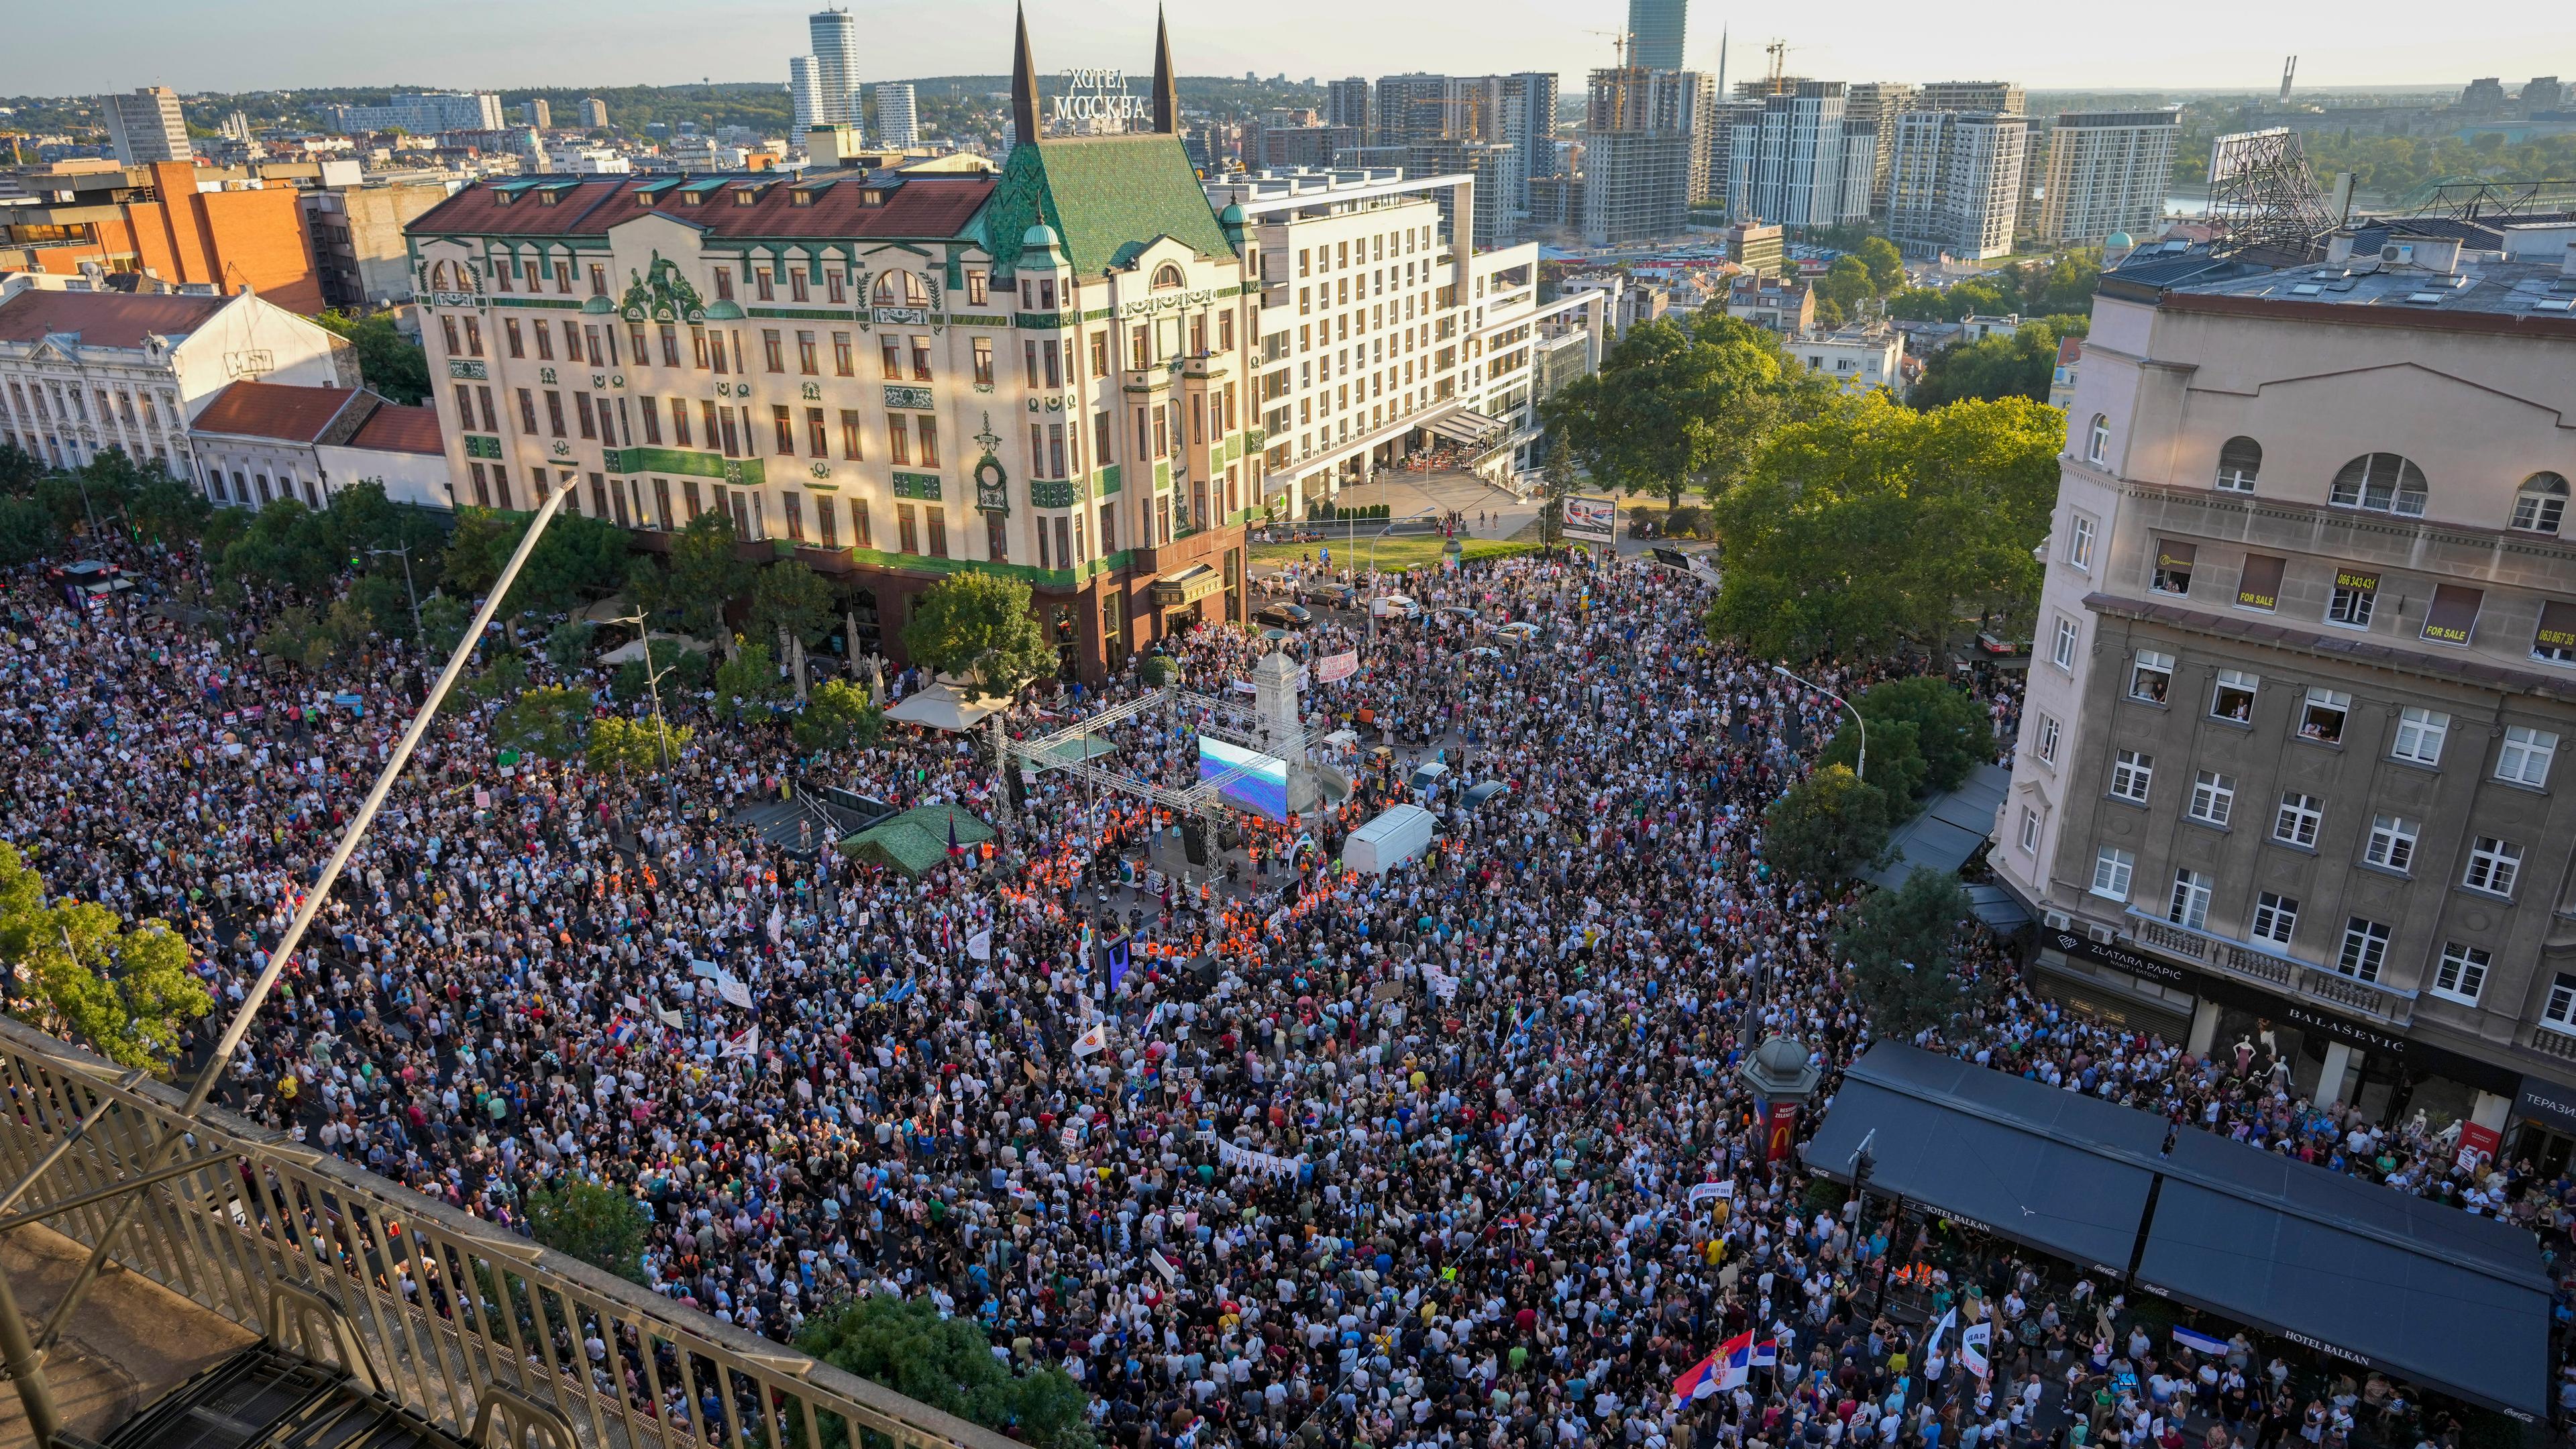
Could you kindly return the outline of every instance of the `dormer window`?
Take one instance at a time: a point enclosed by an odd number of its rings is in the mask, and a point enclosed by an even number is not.
[[[736,206],[751,206],[757,201],[759,194],[757,190],[749,188],[738,189],[734,194]]]
[[[799,190],[791,193],[791,205],[798,207],[811,207],[813,200],[813,193],[809,191]]]
[[[682,193],[680,199],[684,205],[694,207],[703,205],[704,196],[703,192],[690,191]]]

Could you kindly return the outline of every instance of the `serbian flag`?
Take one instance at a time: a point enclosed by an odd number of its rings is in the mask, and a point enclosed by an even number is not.
[[[1752,1367],[1771,1367],[1776,1369],[1778,1365],[1778,1344],[1776,1339],[1767,1339],[1754,1344],[1750,1361]]]
[[[1673,1391],[1677,1404],[1683,1404],[1707,1397],[1717,1391],[1717,1378],[1715,1369],[1721,1354],[1714,1352],[1674,1380]]]

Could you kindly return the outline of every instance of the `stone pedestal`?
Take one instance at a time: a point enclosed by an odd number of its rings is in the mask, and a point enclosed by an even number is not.
[[[1275,652],[1263,657],[1252,671],[1258,735],[1265,751],[1283,758],[1287,766],[1287,808],[1291,813],[1308,814],[1321,807],[1323,794],[1303,743],[1303,726],[1296,679],[1297,666],[1287,654]]]

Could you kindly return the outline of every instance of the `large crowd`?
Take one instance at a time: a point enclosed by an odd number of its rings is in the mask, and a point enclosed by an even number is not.
[[[899,1294],[975,1320],[1014,1364],[1062,1366],[1088,1392],[1098,1436],[1120,1445],[1946,1445],[2268,1443],[2441,1438],[2404,1386],[2321,1377],[2236,1339],[2206,1355],[2148,1333],[2097,1285],[1767,1163],[1734,1068],[1757,1039],[1794,1034],[1832,1083],[1872,1030],[1829,944],[1844,901],[1765,863],[1761,814],[1835,728],[1834,703],[1705,638],[1698,583],[1640,563],[1520,557],[1347,586],[1408,591],[1416,608],[1273,640],[1210,623],[1162,645],[1190,692],[1225,700],[1263,651],[1360,655],[1355,676],[1306,688],[1311,733],[1350,793],[1290,825],[1246,820],[1221,861],[1185,866],[1172,813],[1143,796],[1045,772],[1014,802],[974,740],[903,730],[872,746],[801,758],[782,725],[715,726],[700,699],[663,701],[700,731],[674,768],[630,775],[502,755],[489,735],[496,699],[442,716],[230,1069],[225,1104],[494,1223],[525,1229],[528,1194],[572,1175],[632,1193],[651,1213],[641,1272],[654,1291],[779,1340],[851,1294]],[[223,1016],[259,969],[435,667],[390,641],[326,678],[245,651],[269,598],[220,619],[175,606],[185,555],[128,556],[136,593],[75,605],[30,572],[10,581],[0,675],[0,835],[28,850],[51,889],[184,926]],[[2563,1246],[2568,1186],[2515,1166],[2465,1171],[2431,1134],[2300,1099],[2270,1053],[2209,1058],[2083,1022],[2025,989],[1998,943],[1972,936],[1962,966],[1992,986],[1977,1017],[1922,1044],[2528,1223]],[[762,806],[818,784],[973,813],[1000,833],[917,876],[779,838]],[[1509,791],[1476,808],[1445,789],[1435,849],[1383,877],[1343,868],[1341,838],[1409,790],[1408,770],[1429,752]],[[1164,707],[1102,725],[1106,767],[1186,789],[1202,714]],[[1012,719],[1024,737],[1107,713],[1142,689],[1134,672],[1103,688],[1047,687]],[[1777,1348],[1743,1386],[1677,1402],[1675,1379],[1742,1333]],[[1974,1381],[1928,1325],[1972,1299],[2000,1325],[1991,1375]],[[589,1367],[659,1414],[630,1347]],[[531,649],[531,680],[607,689],[606,669],[559,672]],[[1857,663],[1810,675],[1847,696],[1877,673]],[[1990,699],[2000,757],[2016,719],[2007,682]],[[1123,935],[1132,963],[1112,988],[1099,948]]]

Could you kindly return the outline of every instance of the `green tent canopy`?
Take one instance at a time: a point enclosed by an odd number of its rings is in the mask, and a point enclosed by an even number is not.
[[[846,857],[892,867],[917,877],[945,861],[953,827],[955,843],[967,849],[994,838],[997,833],[981,819],[952,804],[918,807],[841,841],[838,848]]]

